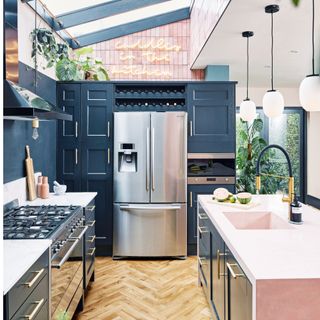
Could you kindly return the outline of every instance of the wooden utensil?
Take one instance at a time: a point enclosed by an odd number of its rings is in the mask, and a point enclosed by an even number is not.
[[[31,201],[36,199],[36,190],[34,172],[33,161],[31,157],[30,156],[30,149],[28,145],[26,145],[26,154],[27,156],[25,160],[27,179],[27,180],[28,200]]]

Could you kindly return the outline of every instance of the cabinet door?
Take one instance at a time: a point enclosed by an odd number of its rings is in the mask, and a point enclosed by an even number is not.
[[[112,236],[112,141],[111,137],[112,123],[112,85],[103,83],[89,83],[87,84],[81,84],[81,165],[82,192],[97,192],[96,203],[96,234],[97,254],[111,254]]]
[[[205,194],[213,194],[213,192],[216,188],[223,187],[227,189],[231,192],[235,191],[235,185],[188,185],[188,208],[187,213],[188,217],[187,228],[188,241],[188,245],[193,245],[197,244],[197,201],[198,195]]]
[[[74,192],[81,191],[81,178],[80,155],[80,107],[81,103],[80,96],[80,84],[63,84],[59,83],[57,86],[57,102],[59,107],[73,116],[73,121],[58,121],[57,161],[57,178],[59,182],[67,185],[67,192]]]
[[[235,83],[200,83],[198,84],[188,84],[188,115],[189,125],[188,152],[235,152]]]
[[[214,226],[212,224],[211,228],[212,236],[212,264],[211,262],[212,270],[212,302],[214,306],[214,310],[216,311],[219,320],[224,320],[225,310],[225,253],[224,242],[220,235]]]
[[[239,265],[237,261],[230,251],[226,248],[226,268],[227,283],[226,281],[227,288],[226,293],[227,305],[226,312],[227,310],[227,315],[226,319],[231,320],[252,320],[252,285]]]

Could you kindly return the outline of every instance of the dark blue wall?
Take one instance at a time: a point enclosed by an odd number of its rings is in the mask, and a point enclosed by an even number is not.
[[[32,130],[31,121],[4,120],[4,181],[5,183],[25,176],[25,167],[24,163],[25,155],[25,145],[29,145],[31,149],[31,156],[33,159],[35,172],[41,171],[43,175],[48,175],[50,184],[56,179],[56,145],[57,141],[56,136],[56,121],[40,121],[39,136],[37,140],[32,140]],[[37,90],[37,94],[52,103],[56,105],[56,82],[52,79],[40,73],[38,77],[39,83]],[[27,89],[34,92],[34,77],[35,73],[33,69],[19,62],[19,84]]]

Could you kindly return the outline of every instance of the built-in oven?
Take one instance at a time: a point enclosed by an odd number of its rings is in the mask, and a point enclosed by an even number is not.
[[[52,252],[51,269],[51,320],[66,319],[71,319],[78,306],[83,307],[83,298],[84,294],[83,287],[84,244],[85,234],[88,228],[84,223],[81,208],[78,215],[77,213],[72,220],[67,225],[63,227],[58,237],[54,239],[51,251]]]
[[[235,184],[236,169],[235,158],[235,153],[188,153],[188,185],[196,184],[200,184],[231,185]]]

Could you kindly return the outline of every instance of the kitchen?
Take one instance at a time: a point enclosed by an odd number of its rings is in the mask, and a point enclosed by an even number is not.
[[[319,32],[318,2],[282,0],[276,3],[247,1],[171,0],[103,0],[67,2],[48,0],[4,0],[3,205],[3,311],[4,319],[205,319],[320,319],[320,262],[319,239],[320,215],[318,126],[320,121]]]

